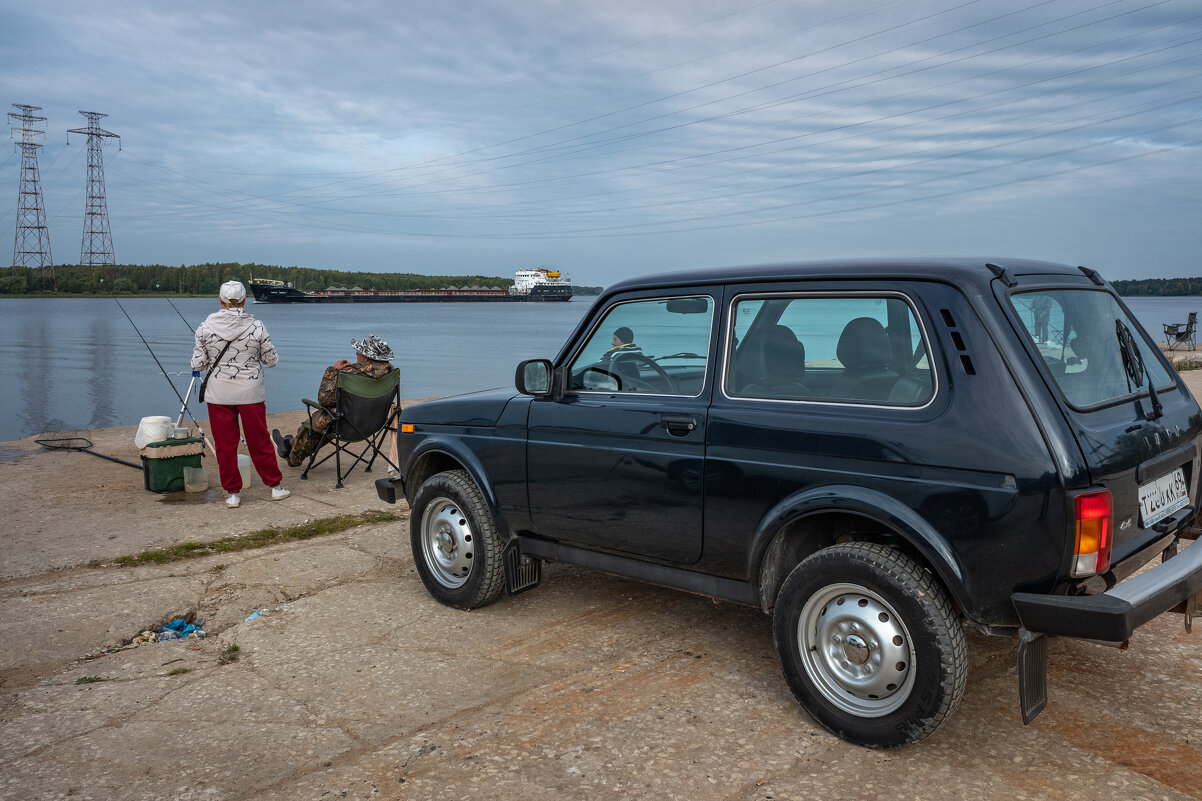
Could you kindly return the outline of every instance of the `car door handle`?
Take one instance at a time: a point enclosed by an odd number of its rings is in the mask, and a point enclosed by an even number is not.
[[[697,421],[694,417],[690,416],[662,415],[661,420],[661,425],[671,434],[677,436],[685,436],[697,428]]]

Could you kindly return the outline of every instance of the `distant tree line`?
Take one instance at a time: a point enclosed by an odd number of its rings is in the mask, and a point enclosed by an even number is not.
[[[508,288],[514,283],[513,279],[496,276],[437,276],[406,273],[379,273],[234,263],[171,266],[159,265],[123,265],[96,267],[77,265],[54,265],[55,287],[49,285],[48,272],[36,268],[18,267],[0,269],[0,295],[106,295],[141,294],[214,296],[224,281],[256,278],[286,281],[303,290],[320,290],[331,286],[356,287],[372,290],[438,289],[450,286],[479,286]],[[577,294],[598,294],[599,287],[573,287]]]
[[[1110,282],[1119,295],[1126,297],[1137,296],[1202,296],[1202,277],[1187,278],[1120,280],[1115,280]]]

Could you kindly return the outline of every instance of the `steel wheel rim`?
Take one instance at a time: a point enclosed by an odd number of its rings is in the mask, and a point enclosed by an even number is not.
[[[881,717],[896,711],[909,697],[915,681],[914,645],[904,623],[890,604],[879,595],[860,585],[841,583],[826,586],[810,597],[802,607],[797,628],[797,642],[803,666],[812,683],[826,700],[844,712],[861,717]]]
[[[470,576],[474,557],[475,536],[459,504],[448,498],[438,497],[428,504],[423,515],[421,526],[421,537],[423,554],[435,580],[446,588],[455,589],[464,585]]]

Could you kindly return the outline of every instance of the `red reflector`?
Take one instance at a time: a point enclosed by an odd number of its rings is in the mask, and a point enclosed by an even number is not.
[[[1111,493],[1106,490],[1077,496],[1075,500],[1076,518],[1076,537],[1073,576],[1082,576],[1105,572],[1109,568],[1112,542],[1112,526],[1113,510]]]

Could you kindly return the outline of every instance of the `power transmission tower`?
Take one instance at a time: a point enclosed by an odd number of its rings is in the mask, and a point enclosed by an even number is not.
[[[80,262],[81,266],[116,265],[106,201],[102,145],[104,137],[120,139],[119,135],[98,127],[98,120],[109,115],[95,112],[79,111],[89,122],[88,128],[72,129],[67,133],[87,134],[88,139],[87,196]]]
[[[55,287],[52,256],[37,159],[37,152],[42,146],[38,140],[45,132],[34,127],[37,123],[46,121],[46,117],[33,115],[40,107],[23,104],[12,104],[21,111],[7,113],[18,125],[12,127],[12,132],[20,137],[16,143],[22,153],[17,214],[12,267],[39,267],[42,286]]]

